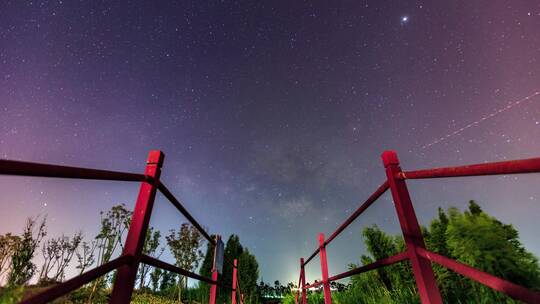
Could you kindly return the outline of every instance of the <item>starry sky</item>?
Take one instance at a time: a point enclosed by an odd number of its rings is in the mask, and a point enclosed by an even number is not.
[[[0,5],[0,156],[4,158],[142,173],[149,149],[162,149],[166,155],[162,180],[211,233],[238,234],[242,243],[256,255],[264,281],[297,281],[299,257],[308,257],[316,247],[318,231],[329,235],[385,178],[380,155],[386,149],[397,150],[405,170],[539,156],[540,144],[540,96],[534,94],[540,90],[540,5],[538,1],[169,1],[2,1]],[[138,190],[137,183],[67,180],[0,176],[0,233],[20,233],[26,216],[47,216],[50,237],[82,230],[89,239],[98,230],[99,212],[121,202],[132,208]],[[476,199],[486,211],[517,228],[526,247],[540,257],[540,240],[536,226],[540,209],[540,175],[521,175],[408,182],[412,198],[420,223],[427,225],[439,206],[465,208],[469,199]],[[399,226],[388,192],[328,248],[330,274],[342,272],[365,252],[360,232],[365,225],[377,224],[389,233],[399,233]],[[162,196],[158,196],[151,224],[165,233],[185,220]],[[307,268],[307,281],[321,278],[317,258]],[[169,252],[161,257],[172,263]]]

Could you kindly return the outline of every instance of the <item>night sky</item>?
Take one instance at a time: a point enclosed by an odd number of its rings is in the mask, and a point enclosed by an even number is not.
[[[162,180],[211,233],[238,234],[242,243],[256,255],[264,281],[297,281],[299,257],[308,257],[316,247],[318,231],[329,235],[385,178],[380,155],[386,149],[397,150],[405,170],[540,156],[540,53],[540,5],[538,1],[116,1],[3,1],[0,5],[0,157],[5,158],[134,172],[142,172],[149,149],[162,149],[166,155]],[[50,237],[83,230],[88,238],[94,237],[99,221],[99,212],[121,202],[132,208],[139,185],[135,183],[86,181],[1,176],[0,183],[0,233],[21,232],[26,216],[48,215]],[[540,256],[540,238],[537,227],[540,210],[540,174],[408,182],[420,223],[427,225],[439,206],[464,208],[473,198],[487,211],[504,222],[514,224],[527,248]],[[365,252],[360,233],[362,227],[375,223],[390,233],[400,233],[395,212],[388,193],[327,248],[331,275],[345,270]],[[151,223],[164,233],[186,220],[162,197],[158,197]],[[317,258],[307,269],[307,281],[321,278]],[[162,258],[172,263],[168,252]]]

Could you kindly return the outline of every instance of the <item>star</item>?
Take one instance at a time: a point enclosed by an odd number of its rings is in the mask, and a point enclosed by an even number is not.
[[[409,17],[407,16],[402,16],[401,19],[402,24],[405,23],[407,23],[409,21]]]

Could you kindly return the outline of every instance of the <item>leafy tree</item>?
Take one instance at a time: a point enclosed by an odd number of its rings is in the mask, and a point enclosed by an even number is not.
[[[176,261],[176,265],[184,270],[191,271],[198,268],[200,261],[203,256],[203,254],[200,248],[204,240],[203,236],[199,232],[196,227],[188,223],[183,223],[178,231],[174,230],[170,230],[170,234],[166,238],[168,246]],[[179,291],[178,296],[179,301],[181,301],[181,292],[182,288],[187,289],[187,277],[180,276],[178,287]],[[184,286],[182,287],[182,282],[184,282]]]
[[[235,258],[237,258],[242,254],[244,250],[241,244],[238,236],[233,234],[229,238],[226,243],[224,253],[227,258],[231,261]],[[224,261],[223,270],[220,280],[225,286],[232,286],[232,265],[226,261]],[[230,300],[230,292],[218,292],[218,303],[225,303]]]
[[[132,212],[128,210],[124,204],[122,204],[113,206],[107,213],[100,212],[101,220],[101,226],[99,234],[95,237],[97,253],[96,261],[98,266],[102,265],[110,261],[113,254],[119,249],[123,249],[123,236],[129,228]],[[97,291],[103,289],[106,285],[106,277],[100,277],[93,282],[90,294],[88,298],[88,302],[91,303]]]
[[[76,268],[79,269],[79,275],[83,273],[86,269],[95,263],[95,251],[97,247],[97,242],[98,241],[94,240],[89,243],[83,240],[82,243],[76,250],[77,264]]]
[[[159,258],[164,250],[163,246],[159,251],[158,248],[160,244],[161,233],[159,230],[155,230],[154,227],[149,227],[147,234],[146,232],[145,242],[143,248],[143,254],[154,257]],[[141,289],[145,288],[145,283],[149,270],[151,266],[141,263],[138,270],[139,288]]]
[[[43,284],[48,284],[48,282],[58,282],[63,280],[65,275],[65,270],[69,265],[82,239],[82,233],[80,232],[74,235],[71,239],[63,235],[57,238],[52,238],[45,242],[42,248],[42,252],[44,259],[38,281]],[[55,270],[54,274],[48,275],[54,270]]]
[[[28,218],[22,235],[19,242],[15,243],[14,251],[11,257],[11,267],[8,279],[8,285],[24,285],[31,279],[35,272],[37,267],[32,261],[34,257],[36,250],[44,237],[46,236],[46,221],[45,217],[38,225],[37,218]]]
[[[206,251],[201,266],[199,270],[199,274],[204,277],[211,278],[212,272],[214,252],[214,245],[208,242],[206,247]],[[201,299],[200,299],[202,303],[207,303],[209,294],[210,286],[207,282],[199,282],[198,286],[199,288],[199,294],[201,295]],[[216,235],[211,235],[211,239],[216,239]]]
[[[259,275],[259,267],[255,256],[251,254],[247,248],[245,248],[238,258],[238,278],[242,292],[245,296],[245,303],[258,303],[260,299],[260,296],[257,289],[257,282]]]
[[[505,279],[532,289],[540,290],[540,269],[537,258],[522,246],[518,233],[511,225],[504,224],[495,218],[486,214],[476,202],[470,200],[468,210],[461,212],[455,208],[449,208],[447,213],[440,209],[437,216],[423,232],[428,249]],[[393,303],[418,303],[419,301],[414,280],[408,264],[403,262],[383,268],[384,271],[372,271],[351,277],[352,287],[344,292],[356,303],[388,302],[390,298]],[[518,303],[500,293],[437,265],[433,266],[443,298],[447,303]],[[362,256],[363,265],[405,250],[403,238],[388,236],[376,226],[364,228],[363,234],[369,255]]]
[[[160,268],[154,267],[152,272],[150,274],[150,281],[152,286],[152,290],[156,293],[159,289],[159,282],[161,278],[162,274],[163,271]]]
[[[176,274],[168,271],[162,271],[160,287],[160,291],[164,292],[165,291],[169,290],[173,287],[175,286],[176,276]]]
[[[4,281],[3,280],[3,276],[10,271],[11,267],[11,259],[20,241],[20,237],[12,234],[8,233],[4,235],[0,235],[0,282]]]
[[[454,208],[449,208],[449,223],[446,234],[449,251],[451,256],[464,263],[494,275],[529,288],[540,290],[540,270],[537,258],[523,247],[519,240],[519,234],[513,226],[505,224],[483,212],[479,205],[470,200],[468,210],[462,213]],[[478,284],[472,284],[468,298],[481,300],[490,299],[494,302],[504,301],[506,296]]]

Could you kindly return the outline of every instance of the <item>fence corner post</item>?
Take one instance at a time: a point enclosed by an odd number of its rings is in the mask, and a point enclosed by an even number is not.
[[[232,286],[231,304],[236,304],[237,278],[237,268],[238,262],[237,264],[237,259],[234,259],[233,264],[233,271]]]
[[[132,295],[139,263],[142,256],[142,251],[157,190],[158,181],[160,176],[164,158],[163,152],[156,150],[151,150],[148,156],[144,174],[151,179],[142,182],[136,202],[122,255],[133,257],[132,263],[122,266],[118,268],[116,277],[114,283],[110,303],[129,303]]]
[[[325,237],[323,233],[320,233],[319,236],[320,259],[321,268],[323,285],[324,298],[325,304],[331,304],[332,302],[330,285],[328,273],[328,268],[326,250]]]
[[[425,245],[422,234],[411,200],[405,181],[401,176],[402,171],[396,151],[383,151],[382,158],[387,178],[405,242],[407,247],[407,251],[414,275],[421,301],[424,304],[441,304],[442,301],[440,293],[430,261],[418,255],[416,248],[425,248]]]
[[[305,271],[304,258],[302,258],[300,259],[301,283],[301,287],[300,285],[301,291],[301,295],[302,293],[301,299],[301,303],[303,304],[307,304],[307,298],[306,289],[304,289],[305,285],[306,285],[305,280]]]

